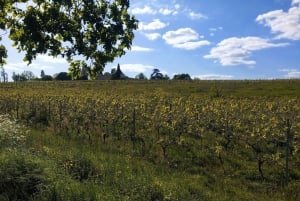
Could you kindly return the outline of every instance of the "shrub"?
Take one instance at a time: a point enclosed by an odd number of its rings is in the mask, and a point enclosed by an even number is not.
[[[85,157],[81,156],[75,156],[71,159],[67,159],[63,162],[63,166],[66,171],[70,174],[73,179],[78,180],[81,182],[87,180],[95,175],[96,171],[96,167],[95,166],[91,160]]]
[[[29,200],[41,192],[42,188],[46,185],[47,181],[47,177],[44,173],[43,168],[36,162],[31,159],[25,158],[22,156],[16,156],[11,154],[5,158],[1,158],[0,167],[0,190],[1,200],[11,200],[9,201],[20,200],[25,201]]]

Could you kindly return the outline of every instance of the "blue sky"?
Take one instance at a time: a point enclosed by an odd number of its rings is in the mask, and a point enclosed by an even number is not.
[[[251,79],[300,78],[300,0],[254,0],[248,1],[238,0],[131,0],[130,12],[139,20],[139,28],[135,33],[135,38],[131,50],[124,56],[107,65],[105,71],[109,71],[119,63],[123,72],[127,75],[133,77],[139,73],[144,73],[148,78],[153,69],[157,68],[172,78],[174,74],[187,73],[194,77],[202,79]],[[68,65],[64,60],[59,58],[55,59],[40,55],[35,62],[29,66],[22,62],[22,56],[10,47],[8,62],[4,67],[8,73],[30,70],[39,76],[42,69],[48,74],[52,75],[58,72],[67,71]],[[9,46],[10,42],[4,37],[3,43]]]

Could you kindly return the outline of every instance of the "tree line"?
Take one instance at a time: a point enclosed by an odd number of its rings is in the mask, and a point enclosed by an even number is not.
[[[37,76],[31,71],[26,70],[21,73],[17,73],[13,72],[11,79],[15,82],[32,81],[51,81],[55,80],[59,81],[78,80],[90,80],[88,73],[83,69],[82,69],[78,77],[75,79],[70,72],[60,72],[53,75],[47,75],[44,70],[41,70],[40,77]],[[139,73],[133,78],[126,76],[122,71],[118,63],[117,69],[113,68],[111,71],[111,73],[107,72],[103,74],[99,74],[95,79],[102,80],[126,80],[130,79],[141,80],[168,80],[172,79],[166,74],[163,74],[159,69],[155,68],[151,74],[149,78],[143,73]],[[183,73],[181,74],[177,74],[173,76],[172,80],[192,80],[191,75]],[[0,69],[0,82],[8,82],[8,74],[2,66]]]

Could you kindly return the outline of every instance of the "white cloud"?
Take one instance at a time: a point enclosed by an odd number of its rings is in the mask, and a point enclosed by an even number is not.
[[[163,15],[169,15],[173,13],[174,11],[166,8],[162,8],[158,11]]]
[[[67,61],[65,59],[61,58],[55,58],[51,56],[43,55],[38,55],[36,59],[37,62],[49,63],[56,64],[67,64]]]
[[[180,7],[180,4],[175,4],[175,6],[174,6],[176,10],[180,9],[181,5]]]
[[[41,63],[37,62],[39,61],[34,61],[32,64],[28,65],[24,62],[19,62],[15,63],[11,62],[8,63],[4,66],[6,70],[19,72],[23,72],[24,70],[29,71],[44,70],[51,70],[55,68],[53,66],[45,65]]]
[[[122,64],[120,67],[123,72],[126,73],[143,73],[147,71],[153,71],[151,70],[155,68],[155,67],[150,65],[138,64]]]
[[[146,37],[150,40],[155,40],[161,37],[161,34],[157,33],[152,33],[148,34],[145,34]]]
[[[209,29],[210,33],[210,36],[215,36],[215,33],[219,31],[222,31],[223,29],[223,27],[218,27],[216,28],[211,28]]]
[[[209,59],[217,59],[217,61],[221,63],[221,65],[225,66],[244,65],[253,65],[257,63],[253,60],[246,59],[251,56],[252,52],[268,48],[281,47],[287,46],[289,44],[285,43],[271,43],[269,40],[257,37],[246,37],[242,38],[232,37],[233,38],[228,38],[220,42],[216,47],[212,48],[209,54],[204,56],[204,58]]]
[[[292,5],[295,5],[300,4],[300,0],[292,0]]]
[[[132,46],[131,49],[131,51],[138,52],[148,52],[153,51],[153,49],[139,46]]]
[[[181,49],[189,50],[193,50],[199,48],[203,46],[210,45],[210,42],[205,40],[201,40],[203,41],[198,41],[192,42],[194,41],[182,43],[176,44],[174,44],[174,47]]]
[[[223,29],[223,27],[219,26],[221,27],[211,28],[208,30],[211,32],[215,32],[224,30]]]
[[[167,26],[169,25],[165,23],[160,21],[160,19],[154,19],[153,21],[148,24],[145,24],[142,22],[139,23],[139,29],[142,30],[158,30],[166,27]]]
[[[234,76],[230,75],[213,74],[204,74],[202,75],[193,75],[192,77],[193,79],[197,78],[203,80],[230,80],[234,78]]]
[[[289,12],[285,12],[282,10],[277,10],[273,11],[257,16],[256,21],[259,23],[271,28],[272,33],[277,34],[276,39],[283,39],[300,40],[300,0],[294,0],[292,4],[294,5],[299,3],[299,7],[292,7],[287,11]]]
[[[165,40],[167,44],[172,45],[173,47],[187,50],[191,50],[199,48],[203,46],[211,44],[209,43],[211,42],[204,40],[198,40],[204,36],[201,36],[194,30],[190,28],[182,28],[175,31],[169,31],[163,35],[163,39]]]
[[[300,70],[298,69],[281,69],[278,71],[283,72],[285,73],[284,77],[287,78],[300,78]]]
[[[194,20],[197,19],[207,19],[208,17],[200,13],[190,12],[189,15],[190,18]]]
[[[27,67],[28,68],[26,64],[26,63],[23,62],[15,63],[8,62],[6,65],[4,65],[5,70],[14,71],[20,72],[24,70],[23,69]]]
[[[156,14],[156,11],[151,8],[152,7],[146,6],[142,8],[137,7],[132,9],[132,14],[141,15],[148,14],[152,15]]]
[[[175,7],[170,9],[168,5],[166,8],[161,8],[159,9],[159,13],[163,15],[174,15],[178,14],[179,8],[180,10],[180,6],[181,5],[177,4],[174,6]]]

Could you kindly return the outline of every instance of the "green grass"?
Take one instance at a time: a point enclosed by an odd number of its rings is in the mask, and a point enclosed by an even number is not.
[[[92,146],[75,141],[66,139],[60,136],[54,135],[48,131],[32,130],[27,137],[27,144],[23,148],[12,153],[5,152],[1,152],[2,161],[11,166],[15,164],[14,160],[19,160],[21,154],[23,168],[27,169],[33,164],[39,171],[37,176],[45,181],[40,192],[27,200],[123,200],[196,200],[215,200],[219,201],[232,200],[295,200],[299,199],[298,187],[300,183],[296,182],[291,183],[288,187],[281,187],[276,184],[256,180],[252,181],[246,178],[246,174],[252,175],[256,174],[254,169],[252,172],[240,172],[235,175],[224,175],[220,166],[217,160],[207,153],[199,153],[199,160],[204,161],[201,168],[195,165],[187,168],[189,164],[185,164],[183,168],[177,167],[170,168],[170,166],[162,161],[154,163],[139,157],[132,156],[131,154],[121,151],[121,148],[110,145],[103,145]],[[88,176],[81,180],[77,176],[83,171],[88,171]],[[240,163],[240,161],[228,161],[227,168],[236,163]],[[7,169],[4,170],[3,162],[1,162],[2,172],[7,173]],[[75,168],[71,169],[68,166],[71,162]],[[228,160],[238,160],[234,157],[229,157]],[[15,179],[18,180],[23,178],[16,177]]]

